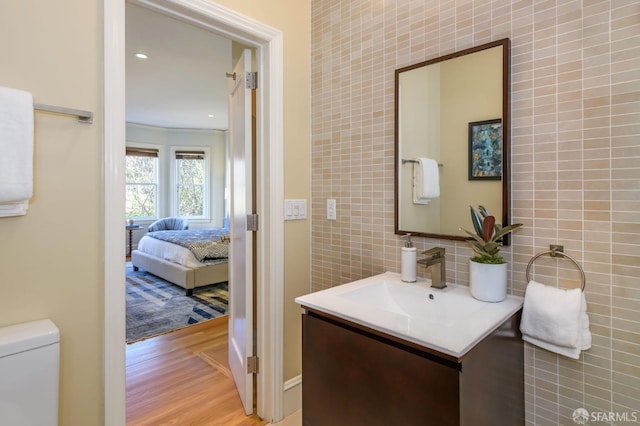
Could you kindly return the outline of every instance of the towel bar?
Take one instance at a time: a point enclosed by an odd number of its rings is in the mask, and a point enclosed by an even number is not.
[[[401,160],[402,164],[409,163],[418,163],[418,161],[416,160],[411,160],[403,159]],[[443,167],[443,164],[439,163],[438,162],[438,167]]]
[[[550,250],[539,253],[532,257],[527,266],[526,271],[526,278],[527,284],[530,280],[529,275],[531,267],[535,260],[541,256],[549,254],[552,257],[565,257],[572,261],[579,270],[581,274],[582,280],[582,288],[583,293],[586,286],[586,277],[583,269],[579,263],[572,257],[567,254],[563,252],[563,246],[559,245],[550,245]]]
[[[86,123],[90,124],[93,123],[93,113],[89,111],[86,111],[44,104],[34,103],[34,109],[39,111],[43,111],[56,113],[75,116],[77,117],[79,122]]]

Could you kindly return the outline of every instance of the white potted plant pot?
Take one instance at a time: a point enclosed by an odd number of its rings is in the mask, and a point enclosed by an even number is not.
[[[479,300],[487,302],[498,302],[502,301],[506,298],[507,288],[507,263],[497,264],[488,264],[480,263],[470,260],[470,292],[473,297]]]

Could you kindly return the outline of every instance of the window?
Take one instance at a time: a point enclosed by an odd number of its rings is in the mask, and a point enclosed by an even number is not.
[[[126,147],[126,168],[125,172],[126,190],[126,217],[138,219],[152,219],[158,217],[158,149],[148,148],[140,148]]]
[[[176,188],[175,211],[176,215],[182,217],[203,218],[208,216],[208,212],[205,207],[207,202],[207,189],[208,185],[207,172],[207,153],[203,150],[192,150],[180,149],[175,151],[175,182]]]

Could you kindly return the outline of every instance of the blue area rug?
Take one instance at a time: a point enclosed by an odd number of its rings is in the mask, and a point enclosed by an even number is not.
[[[131,263],[127,261],[126,276],[126,342],[130,343],[169,332],[181,328],[225,315],[228,309],[228,283],[224,282],[194,289],[193,295],[187,297],[183,288],[168,282],[143,270],[133,271]]]

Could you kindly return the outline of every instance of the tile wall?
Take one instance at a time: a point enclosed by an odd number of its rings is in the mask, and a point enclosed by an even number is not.
[[[312,0],[312,286],[315,291],[388,270],[399,271],[400,239],[394,233],[394,69],[501,38],[512,39],[512,221],[526,224],[503,253],[510,262],[510,292],[524,295],[526,265],[533,255],[558,242],[585,268],[587,279],[587,295],[594,346],[578,362],[526,345],[526,416],[528,425],[574,425],[572,414],[576,408],[585,408],[591,416],[588,424],[622,424],[636,416],[640,422],[640,167],[640,2],[632,0],[471,1],[387,0]],[[418,250],[440,244],[447,248],[448,278],[467,285],[469,249],[463,242],[417,239]],[[536,280],[556,285],[576,285],[580,275],[570,263],[547,258],[536,261]],[[337,199],[337,221],[326,220],[326,199]]]

